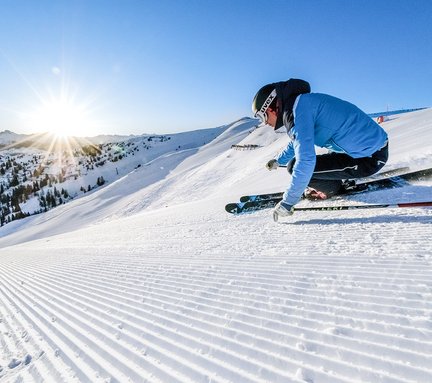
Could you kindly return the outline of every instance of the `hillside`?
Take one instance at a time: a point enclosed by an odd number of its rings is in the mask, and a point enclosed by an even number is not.
[[[130,138],[125,141],[110,142],[96,145],[85,139],[61,139],[52,135],[39,135],[26,140],[17,141],[0,151],[0,200],[1,204],[0,217],[1,226],[22,218],[47,211],[81,197],[85,194],[103,186],[113,183],[141,166],[146,166],[155,159],[168,153],[182,153],[197,149],[221,134],[227,127],[169,135],[147,135]],[[0,136],[0,140],[5,139],[4,132]],[[7,136],[14,135],[9,132]]]
[[[255,121],[247,118],[221,128],[210,141],[204,131],[185,133],[179,140],[190,138],[188,147],[164,149],[114,180],[48,212],[12,222],[0,228],[0,340],[3,352],[0,357],[0,382],[108,382],[414,382],[432,381],[432,270],[432,209],[386,209],[339,212],[300,212],[276,225],[267,211],[235,217],[224,212],[223,205],[245,193],[283,191],[289,177],[284,169],[269,173],[263,165],[285,145],[288,137],[266,128],[254,129]],[[403,166],[418,169],[432,166],[432,109],[391,116],[383,125],[390,137],[390,157],[386,170]],[[423,179],[400,188],[364,193],[325,202],[350,204],[431,200],[432,180]]]

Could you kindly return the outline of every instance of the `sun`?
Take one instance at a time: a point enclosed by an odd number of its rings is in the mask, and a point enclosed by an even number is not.
[[[70,100],[63,98],[56,99],[44,100],[38,109],[37,108],[31,119],[31,122],[34,128],[41,132],[49,132],[59,137],[63,138],[75,136],[83,137],[89,135],[93,129],[93,125],[89,115],[89,111],[85,106],[74,103],[73,100]]]

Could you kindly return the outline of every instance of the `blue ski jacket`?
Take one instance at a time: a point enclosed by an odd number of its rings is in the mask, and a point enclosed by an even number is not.
[[[296,159],[290,183],[283,197],[283,201],[291,206],[299,201],[311,178],[315,167],[316,158],[315,145],[336,152],[345,153],[354,158],[368,157],[384,146],[388,138],[386,132],[366,114],[353,104],[329,95],[316,93],[300,94],[295,101],[293,109],[293,127],[287,131],[291,140],[287,147],[277,156],[276,160],[281,165],[285,165],[294,158]]]

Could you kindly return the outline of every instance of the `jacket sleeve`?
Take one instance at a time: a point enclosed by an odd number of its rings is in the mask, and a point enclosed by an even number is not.
[[[284,202],[290,205],[294,205],[298,202],[309,183],[315,168],[316,158],[314,140],[314,126],[313,115],[303,103],[299,103],[294,117],[294,125],[290,131],[290,135],[292,139],[292,145],[295,159],[296,159],[293,169],[291,181],[283,197]]]
[[[289,161],[291,161],[294,157],[294,148],[293,143],[294,142],[290,141],[286,148],[280,152],[276,158],[277,161],[279,165],[287,165]]]

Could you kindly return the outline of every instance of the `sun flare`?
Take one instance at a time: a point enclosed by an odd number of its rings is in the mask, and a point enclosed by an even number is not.
[[[35,129],[42,131],[49,132],[60,138],[65,138],[73,136],[88,136],[92,129],[92,122],[89,116],[89,112],[84,106],[78,105],[69,100],[61,99],[44,101],[40,107],[39,107],[32,118],[32,123]]]

